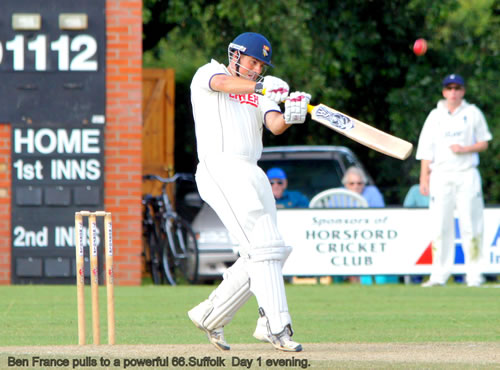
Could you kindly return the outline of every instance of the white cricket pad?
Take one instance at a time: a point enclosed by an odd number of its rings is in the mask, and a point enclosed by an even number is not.
[[[290,253],[290,247],[285,246],[285,244],[279,232],[275,223],[270,214],[264,214],[256,220],[253,230],[249,236],[250,242],[250,247],[240,249],[240,254],[248,258],[252,262],[272,260],[279,260],[284,261]]]
[[[268,260],[259,262],[248,261],[247,266],[250,277],[250,289],[257,299],[259,307],[263,308],[268,320],[269,329],[272,334],[276,334],[281,333],[288,324],[291,324],[291,318],[289,314],[288,309],[282,272],[282,267],[281,260]]]
[[[286,246],[280,234],[272,217],[268,214],[264,214],[256,220],[255,224],[250,236],[250,248],[245,251],[245,266],[248,272],[250,279],[250,289],[257,299],[259,306],[263,308],[269,322],[269,327],[272,333],[281,333],[286,325],[292,323],[288,310],[282,272],[282,266],[290,252],[291,248]]]
[[[223,280],[219,286],[214,290],[207,300],[201,303],[193,309],[198,319],[206,329],[211,330],[223,327],[229,323],[237,312],[248,300],[252,295],[250,290],[249,277],[244,267],[242,258],[240,258],[223,274]]]

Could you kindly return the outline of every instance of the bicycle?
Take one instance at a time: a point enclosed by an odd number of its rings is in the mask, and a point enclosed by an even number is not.
[[[149,194],[147,194],[142,198],[143,212],[143,234],[146,244],[143,252],[146,262],[146,268],[151,274],[152,280],[154,284],[162,284],[169,281],[168,280],[163,272],[163,268],[161,244],[159,217],[155,217],[158,211],[158,202],[156,198]]]
[[[166,189],[167,184],[182,180],[194,181],[191,174],[178,173],[171,177],[167,178],[152,174],[143,175],[143,180],[154,180],[162,182],[162,190],[161,195],[157,196],[146,195],[143,200],[145,207],[143,224],[149,248],[152,278],[155,284],[159,284],[164,280],[171,285],[176,285],[180,278],[184,278],[189,284],[196,284],[198,276],[199,252],[196,237],[189,223],[174,210]]]

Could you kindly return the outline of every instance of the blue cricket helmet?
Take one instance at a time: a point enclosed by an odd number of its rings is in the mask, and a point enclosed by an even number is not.
[[[243,54],[254,57],[259,60],[272,67],[274,67],[271,63],[272,50],[270,42],[266,38],[260,34],[251,32],[247,32],[239,35],[229,45],[228,50],[236,50]]]

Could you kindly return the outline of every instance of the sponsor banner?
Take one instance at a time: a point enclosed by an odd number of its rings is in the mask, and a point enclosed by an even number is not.
[[[278,214],[278,227],[287,245],[292,246],[293,250],[283,268],[284,275],[295,276],[349,275],[376,274],[402,275],[413,274],[430,274],[432,262],[431,239],[428,227],[429,218],[427,209],[385,208],[387,209],[279,209]],[[500,212],[500,208],[486,208],[485,213],[484,254],[483,273],[500,273]],[[456,257],[452,272],[458,274],[465,273],[458,221],[456,219],[455,234]]]

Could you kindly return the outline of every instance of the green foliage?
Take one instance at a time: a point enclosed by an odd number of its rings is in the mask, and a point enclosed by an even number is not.
[[[176,166],[178,170],[192,171],[196,162],[189,92],[189,85],[195,70],[211,58],[223,63],[227,62],[227,45],[239,32],[252,31],[263,33],[272,43],[274,68],[268,72],[288,81],[292,89],[312,93],[314,103],[324,103],[383,130],[405,138],[416,145],[423,122],[440,97],[440,82],[447,73],[461,73],[467,81],[467,101],[477,104],[485,114],[494,138],[500,137],[500,129],[495,121],[500,116],[498,83],[500,75],[498,67],[500,47],[500,0],[447,0],[373,1],[359,0],[341,1],[311,0],[307,1],[289,0],[241,2],[234,0],[144,0],[145,67],[156,66],[175,68],[177,89],[176,100]],[[264,135],[264,145],[319,144],[346,145],[357,153],[383,192],[387,204],[401,204],[407,189],[418,181],[419,165],[413,156],[405,162],[389,158],[366,148],[313,122],[306,122],[279,136]],[[500,203],[500,175],[497,170],[500,158],[498,141],[493,139],[487,152],[481,154],[481,170],[483,177],[485,198],[488,203]],[[427,38],[429,47],[427,54],[418,58],[411,51],[414,40],[420,37]]]

